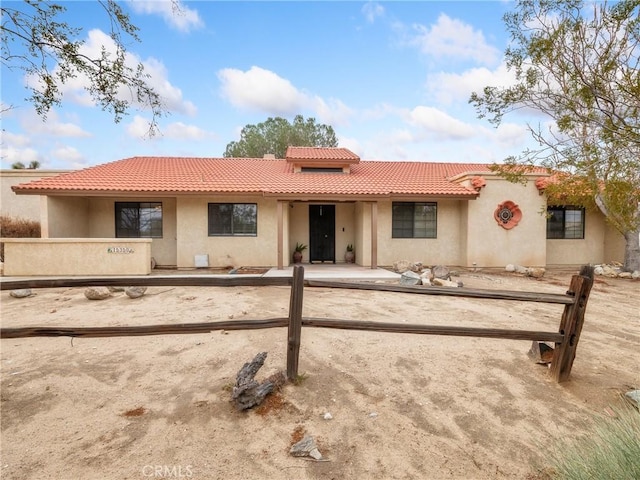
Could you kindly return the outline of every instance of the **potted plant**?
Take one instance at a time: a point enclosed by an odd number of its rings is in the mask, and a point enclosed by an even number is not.
[[[297,264],[301,263],[303,255],[302,252],[307,249],[307,245],[297,242],[295,248],[294,247],[293,257],[293,261],[296,265]]]
[[[354,249],[352,244],[348,244],[346,248],[345,259],[346,263],[354,263],[355,259],[355,254]]]

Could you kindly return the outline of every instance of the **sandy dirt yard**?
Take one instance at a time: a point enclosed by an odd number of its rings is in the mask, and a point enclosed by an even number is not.
[[[550,453],[559,439],[576,438],[588,431],[593,419],[622,402],[621,394],[640,385],[640,281],[597,278],[588,304],[585,323],[570,381],[556,385],[545,366],[535,365],[527,356],[531,342],[303,328],[299,385],[287,384],[259,408],[238,413],[229,399],[237,371],[261,350],[269,353],[258,380],[286,368],[286,328],[201,334],[104,338],[34,338],[1,340],[1,477],[6,480],[33,479],[146,479],[150,478],[243,479],[544,479]],[[152,287],[143,298],[132,300],[121,292],[104,301],[87,301],[83,288],[40,289],[30,298],[18,299],[1,292],[2,326],[116,326],[282,317],[288,315],[289,287]],[[557,331],[563,306],[558,305],[307,287],[303,315],[345,319]],[[550,271],[540,280],[499,272],[463,272],[458,277],[467,287],[565,293],[573,271]],[[314,437],[326,462],[291,457],[289,449],[304,433]]]

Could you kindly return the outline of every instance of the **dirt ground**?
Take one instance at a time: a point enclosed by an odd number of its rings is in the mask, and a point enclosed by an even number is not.
[[[1,478],[6,479],[118,479],[173,478],[216,479],[543,479],[556,440],[576,438],[588,430],[593,419],[622,402],[620,394],[640,386],[640,281],[598,278],[592,292],[570,382],[555,384],[546,368],[527,359],[530,342],[303,328],[299,385],[288,384],[260,408],[238,413],[229,399],[237,371],[261,350],[269,353],[258,380],[286,368],[286,329],[216,332],[205,334],[104,338],[39,338],[1,339]],[[106,301],[87,301],[81,288],[41,289],[27,299],[12,299],[7,291],[1,293],[2,326],[106,326],[282,317],[288,315],[289,287],[152,287],[143,298],[133,300],[119,292]],[[563,306],[534,303],[465,299],[380,292],[306,288],[303,316],[557,331]],[[458,277],[467,287],[565,293],[573,271],[551,271],[540,280],[499,272],[463,272]],[[314,436],[326,462],[291,457],[289,447],[305,433]]]

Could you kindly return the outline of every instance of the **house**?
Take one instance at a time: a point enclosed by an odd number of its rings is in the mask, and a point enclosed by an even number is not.
[[[529,174],[527,185],[510,183],[493,173],[487,164],[365,161],[346,148],[289,147],[285,159],[265,158],[210,158],[134,157],[13,186],[16,195],[40,195],[42,237],[28,248],[44,248],[37,261],[40,274],[101,272],[97,267],[107,265],[106,273],[148,273],[151,256],[158,265],[185,268],[200,266],[288,266],[296,243],[309,244],[302,262],[341,263],[348,244],[354,245],[357,264],[371,267],[388,266],[401,259],[467,267],[503,267],[509,263],[530,266],[575,265],[623,258],[623,238],[607,226],[602,215],[569,206],[548,207],[541,178],[547,175],[543,169]],[[5,274],[28,274],[29,265],[12,270],[10,255],[6,254]],[[46,266],[63,255],[76,267]]]

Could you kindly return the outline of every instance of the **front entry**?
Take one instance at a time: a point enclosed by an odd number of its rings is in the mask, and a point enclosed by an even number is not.
[[[310,262],[319,261],[329,261],[335,263],[335,205],[309,205],[309,238],[310,236],[309,254]]]

